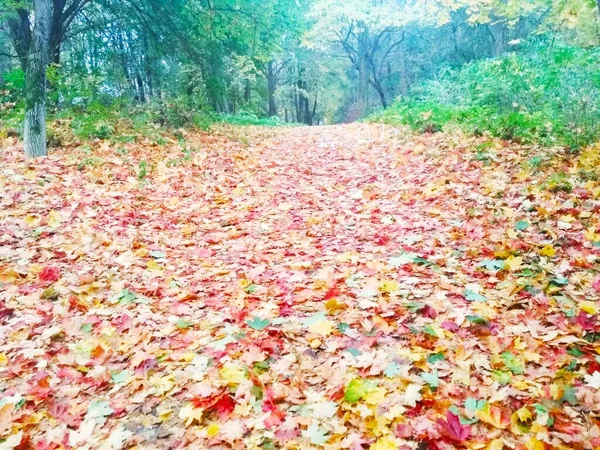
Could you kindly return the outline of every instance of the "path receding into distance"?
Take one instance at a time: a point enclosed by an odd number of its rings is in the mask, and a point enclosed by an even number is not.
[[[186,153],[174,141],[164,146],[148,143],[127,144],[124,148],[101,142],[93,144],[92,157],[77,149],[57,151],[46,160],[23,161],[20,146],[9,146],[0,153],[0,434],[0,448],[84,448],[347,449],[584,449],[600,446],[599,407],[600,367],[595,339],[598,290],[595,236],[599,187],[593,181],[565,193],[547,187],[548,172],[532,170],[527,163],[536,151],[491,140],[444,134],[411,136],[396,128],[357,124],[308,128],[232,128],[210,135],[189,135]]]

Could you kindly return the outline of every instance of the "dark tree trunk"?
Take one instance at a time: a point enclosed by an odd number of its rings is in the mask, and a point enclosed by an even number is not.
[[[503,22],[498,20],[489,27],[493,40],[493,56],[498,57],[502,56],[506,51],[506,47],[507,43],[506,38],[506,30],[505,26]]]
[[[410,82],[409,78],[407,58],[406,45],[405,38],[403,38],[403,42],[399,44],[399,61],[400,83],[400,95],[404,98],[408,97],[410,89]]]
[[[362,31],[358,36],[358,44],[357,42],[358,50],[357,60],[358,80],[358,96],[357,100],[358,106],[358,113],[359,117],[363,117],[367,113],[368,105],[369,76],[368,73],[368,34],[366,31]]]
[[[250,80],[246,80],[245,88],[244,93],[244,99],[245,103],[249,103],[251,98],[251,87]]]
[[[268,115],[271,117],[277,115],[277,108],[275,100],[275,93],[277,86],[277,81],[275,73],[273,60],[268,62],[267,69],[267,80],[268,102]]]
[[[7,21],[8,30],[13,46],[18,57],[22,68],[25,72],[27,69],[27,64],[28,54],[32,39],[31,30],[31,25],[28,11],[24,9],[18,9],[15,17],[10,17]]]
[[[24,129],[24,141],[25,153],[30,157],[47,156],[46,135],[46,70],[48,65],[50,53],[50,31],[52,19],[52,0],[34,0],[34,8],[35,22],[32,35],[31,45],[28,52],[26,78],[26,105]]]

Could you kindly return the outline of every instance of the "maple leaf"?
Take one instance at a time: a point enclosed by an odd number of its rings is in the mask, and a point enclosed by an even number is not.
[[[398,445],[396,443],[392,438],[388,437],[383,437],[379,439],[369,447],[369,450],[396,450],[398,449]]]
[[[384,370],[384,375],[389,378],[393,378],[401,374],[402,372],[402,367],[398,364],[394,362],[393,362],[389,364],[388,364]]]
[[[421,374],[421,378],[432,388],[436,388],[440,385],[439,384],[438,372],[436,368],[433,372],[429,373],[425,372]]]
[[[523,261],[523,257],[516,257],[512,255],[506,259],[504,260],[505,266],[509,268],[510,271],[514,272],[520,269],[522,265]]]
[[[587,373],[584,377],[584,379],[587,385],[592,387],[596,389],[600,389],[600,373],[599,371],[595,371],[592,375],[587,375]]]
[[[91,401],[89,405],[85,420],[94,419],[103,419],[107,416],[110,416],[115,411],[111,407],[109,402],[104,400],[98,400],[96,399]]]
[[[267,327],[270,323],[271,322],[267,319],[262,319],[258,317],[254,317],[253,319],[246,322],[250,327],[254,329],[259,331],[262,330]]]
[[[345,390],[344,395],[344,400],[349,403],[356,403],[367,395],[370,390],[374,387],[372,383],[366,380],[356,378],[351,380]]]
[[[54,266],[45,266],[39,274],[39,277],[40,281],[51,283],[57,281],[60,277],[60,270],[58,267]]]
[[[507,427],[510,423],[510,418],[503,410],[498,407],[492,406],[488,404],[484,409],[476,411],[475,415],[478,419],[491,425],[496,428],[503,429]]]
[[[323,445],[329,440],[329,436],[327,432],[316,424],[314,423],[309,426],[307,430],[302,432],[302,435],[310,439],[310,443],[317,445]]]
[[[458,416],[449,411],[446,413],[446,420],[438,419],[437,421],[438,429],[441,435],[453,442],[460,443],[466,441],[469,436],[471,431],[469,426],[461,425],[460,421]]]

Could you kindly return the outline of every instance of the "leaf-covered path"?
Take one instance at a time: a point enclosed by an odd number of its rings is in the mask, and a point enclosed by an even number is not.
[[[576,178],[577,163],[547,162],[536,149],[510,148],[503,143],[446,135],[408,137],[398,130],[369,124],[336,127],[226,130],[214,135],[188,136],[187,145],[96,144],[92,151],[68,150],[36,162],[23,161],[20,148],[8,146],[1,154],[0,178],[0,449],[118,448],[353,449],[590,449],[600,446],[600,375],[598,327],[599,183]]]

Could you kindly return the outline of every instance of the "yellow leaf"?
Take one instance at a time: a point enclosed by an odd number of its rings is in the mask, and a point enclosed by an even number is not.
[[[545,444],[534,437],[532,437],[526,444],[526,446],[527,450],[545,450]]]
[[[226,381],[228,385],[234,385],[241,384],[246,378],[245,372],[236,365],[232,363],[226,363],[222,369],[221,367],[220,374],[221,378]]]
[[[155,261],[153,260],[151,260],[147,262],[147,269],[152,272],[158,272],[162,271],[162,269],[160,265]]]
[[[195,421],[200,422],[203,414],[203,410],[194,408],[192,404],[188,402],[188,404],[182,407],[179,413],[179,418],[185,421],[186,426],[191,425]]]
[[[32,228],[36,226],[39,222],[39,218],[37,216],[33,215],[29,215],[25,218],[25,222],[27,226]]]
[[[397,444],[390,438],[388,437],[383,437],[379,439],[375,443],[371,445],[369,449],[372,450],[396,450],[399,448]]]
[[[596,303],[589,301],[582,301],[579,305],[580,309],[584,311],[589,314],[595,315],[598,311],[598,307],[597,307]]]
[[[48,225],[53,228],[58,228],[61,224],[62,218],[59,212],[55,211],[56,210],[51,210],[48,216]]]
[[[502,414],[502,410],[499,408],[488,404],[484,410],[477,411],[475,414],[478,419],[491,425],[496,428],[503,429],[507,427],[509,422]]]
[[[527,421],[532,419],[532,415],[530,411],[526,406],[523,407],[516,411],[517,416],[521,422],[527,422]]]
[[[337,302],[339,301],[335,298],[331,298],[325,303],[325,307],[328,313],[331,314],[335,314],[337,311],[347,309],[347,305],[343,303]]]
[[[522,342],[520,337],[517,337],[514,341],[513,345],[516,350],[523,350],[527,349],[528,346],[526,342]]]
[[[540,255],[544,256],[551,257],[555,256],[556,252],[556,250],[550,245],[545,245],[540,251]]]
[[[382,292],[388,293],[395,292],[399,290],[399,286],[397,281],[393,280],[383,280],[379,286],[379,290]]]
[[[387,392],[385,388],[378,387],[372,389],[368,391],[366,395],[363,397],[366,403],[372,405],[376,405],[382,403],[385,399]]]
[[[209,437],[213,437],[219,433],[219,425],[214,423],[207,427],[207,436]]]
[[[519,270],[521,266],[523,261],[523,257],[516,257],[511,255],[505,260],[505,264],[512,272]]]
[[[327,336],[333,331],[334,327],[334,323],[330,321],[326,320],[321,320],[309,326],[309,331],[312,333],[318,334],[322,336]]]
[[[517,239],[518,237],[518,232],[512,229],[508,229],[510,230],[507,230],[507,236],[512,239]]]
[[[592,242],[595,242],[600,241],[600,235],[596,233],[596,229],[593,227],[589,227],[584,233],[584,237],[588,240]]]
[[[487,450],[503,450],[504,446],[504,444],[502,440],[500,439],[495,439],[489,443],[487,447]]]
[[[8,362],[8,358],[7,358],[6,354],[2,353],[0,353],[0,367],[2,367],[6,366]]]

